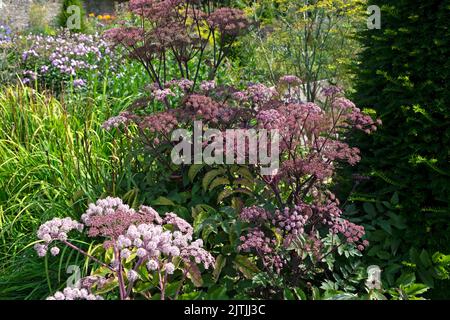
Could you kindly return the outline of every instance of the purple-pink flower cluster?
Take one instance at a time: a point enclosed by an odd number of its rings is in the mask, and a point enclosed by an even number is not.
[[[275,225],[286,234],[299,235],[304,233],[305,231],[306,224],[310,216],[304,212],[307,211],[307,206],[303,205],[297,205],[292,209],[287,207],[282,210],[276,210],[272,222]]]
[[[272,238],[267,237],[263,231],[257,227],[249,230],[247,234],[240,237],[241,244],[237,247],[239,251],[248,252],[255,252],[260,258],[263,264],[267,268],[273,268],[274,272],[280,273],[282,268],[286,264],[287,260],[277,253],[276,246],[276,240]]]
[[[118,128],[123,125],[127,126],[131,121],[132,116],[130,112],[126,111],[122,112],[117,116],[112,117],[108,119],[102,124],[102,128],[108,131],[109,131],[115,128]]]
[[[285,85],[296,86],[300,85],[302,82],[302,80],[296,76],[294,75],[284,75],[286,76],[282,76],[279,80],[280,83]]]
[[[254,222],[260,220],[265,220],[269,219],[270,215],[268,213],[264,208],[256,206],[251,206],[253,207],[245,207],[241,212],[239,216],[239,217],[242,221],[249,222]]]
[[[184,220],[180,218],[173,213],[169,213],[163,221],[162,225],[154,224],[147,224],[131,225],[126,232],[118,237],[116,244],[117,248],[121,251],[121,258],[128,258],[133,250],[135,251],[138,257],[144,261],[149,271],[162,270],[170,271],[170,275],[174,269],[174,259],[179,257],[184,261],[188,263],[192,261],[198,264],[202,264],[206,270],[214,264],[214,259],[210,253],[203,249],[203,244],[201,240],[192,241],[192,227]],[[165,225],[170,225],[175,228],[175,231],[171,231],[164,228]]]
[[[52,81],[59,77],[59,81],[68,81],[72,79],[74,87],[82,87],[86,85],[86,74],[102,68],[106,58],[112,55],[111,47],[98,35],[87,35],[65,31],[55,36],[47,35],[29,35],[21,39],[26,47],[22,54],[22,64],[24,77],[22,83],[29,83],[35,80],[44,81]]]
[[[83,288],[82,289],[76,288],[67,287],[61,292],[62,291],[58,291],[53,295],[48,297],[47,300],[105,300],[101,296],[89,293],[87,289]]]
[[[37,237],[44,242],[42,243],[37,243],[34,247],[40,257],[42,257],[46,255],[50,244],[54,241],[58,240],[61,241],[66,241],[68,238],[68,233],[73,230],[76,230],[80,232],[83,230],[83,224],[80,223],[68,217],[63,219],[59,218],[55,218],[51,220],[46,222],[40,226],[37,232]],[[59,253],[59,249],[56,246],[52,248],[51,247],[50,251],[52,255],[56,255]]]
[[[212,29],[216,29],[223,35],[231,36],[235,36],[241,33],[247,29],[249,25],[249,21],[245,16],[242,10],[230,8],[220,8],[216,10],[209,16],[208,21]]]
[[[267,87],[266,85],[259,83],[255,84],[251,84],[244,90],[235,92],[233,96],[236,100],[242,103],[245,102],[250,102],[256,108],[260,107],[268,102],[277,95],[277,90],[273,87]]]
[[[339,202],[332,193],[328,192],[326,200],[322,201],[315,200],[313,204],[300,202],[292,207],[276,210],[272,213],[260,207],[255,206],[243,208],[239,216],[240,220],[250,224],[250,228],[240,238],[239,250],[256,253],[266,267],[272,267],[277,273],[281,272],[287,261],[302,261],[306,258],[302,253],[308,253],[318,261],[330,250],[322,239],[320,235],[341,235],[346,243],[354,245],[358,250],[363,251],[369,244],[367,240],[363,240],[365,233],[364,227],[355,224],[341,217],[342,212],[339,208]],[[294,242],[296,250],[289,250]],[[281,243],[276,239],[282,239]]]
[[[206,121],[217,122],[221,107],[220,104],[215,101],[211,98],[206,96],[195,94],[188,96],[187,100],[185,103],[186,108],[186,112],[191,114],[193,118],[201,119],[205,119]]]
[[[138,211],[131,208],[119,198],[108,197],[91,204],[82,216],[83,224],[69,218],[60,219],[56,218],[41,225],[37,233],[38,237],[45,244],[37,243],[35,248],[39,256],[46,256],[50,242],[58,240],[69,247],[76,250],[111,271],[118,278],[120,295],[123,300],[130,296],[132,285],[141,278],[138,271],[141,266],[145,266],[149,272],[166,273],[165,279],[160,279],[160,291],[164,294],[168,276],[173,274],[177,270],[181,270],[185,275],[189,273],[194,264],[202,265],[206,269],[213,267],[215,262],[214,258],[204,247],[201,239],[193,241],[193,227],[186,221],[173,213],[167,213],[163,219],[153,208],[146,206],[141,206]],[[82,231],[84,225],[88,227],[88,235],[92,237],[101,236],[107,238],[102,245],[107,249],[112,249],[113,258],[109,265],[90,255],[67,240],[67,233],[74,229]],[[58,292],[53,296],[49,297],[50,300],[66,300],[87,299],[91,300],[102,298],[91,293],[92,286],[96,285],[101,287],[107,280],[103,277],[92,276],[83,279],[83,289],[75,288],[67,288],[62,292]],[[130,258],[134,258],[134,267],[125,272],[124,266],[125,262],[130,263]],[[60,251],[56,246],[49,250],[54,256]],[[124,274],[128,280],[128,289],[125,285]]]

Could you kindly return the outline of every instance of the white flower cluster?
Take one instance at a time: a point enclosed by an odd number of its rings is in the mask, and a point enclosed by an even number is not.
[[[214,267],[215,260],[211,254],[203,248],[203,241],[200,239],[196,239],[198,240],[194,241],[188,246],[184,248],[181,253],[181,257],[186,261],[190,261],[192,257],[196,264],[203,264],[207,270],[210,266]]]
[[[193,235],[193,229],[191,225],[183,219],[177,216],[175,213],[170,212],[165,214],[164,223],[173,225],[176,229],[185,234]]]
[[[81,216],[81,220],[88,226],[90,225],[89,221],[91,216],[100,215],[104,215],[113,214],[117,211],[131,212],[131,214],[135,213],[135,210],[131,208],[127,205],[123,203],[123,202],[120,198],[108,197],[104,199],[99,199],[95,204],[93,203],[89,204],[87,211]]]
[[[102,297],[98,295],[90,294],[87,289],[82,289],[66,287],[62,292],[58,291],[53,296],[49,296],[46,300],[103,300],[103,298]]]
[[[55,218],[42,224],[38,229],[37,236],[39,239],[44,241],[44,244],[40,243],[36,244],[34,247],[37,252],[39,256],[44,257],[47,253],[49,244],[55,240],[59,240],[63,241],[67,240],[67,233],[73,230],[77,230],[81,232],[83,229],[83,224],[80,223],[68,217],[63,219]],[[50,249],[51,254],[55,256],[55,255],[59,254],[59,248],[55,247]]]
[[[191,261],[192,259],[199,264],[203,264],[206,269],[214,264],[214,259],[210,253],[203,249],[203,244],[201,240],[192,241],[192,228],[186,221],[171,213],[168,220],[172,221],[177,223],[177,228],[182,230],[171,231],[165,229],[162,225],[150,224],[131,225],[124,235],[119,236],[116,245],[121,251],[121,258],[124,259],[128,258],[134,250],[138,257],[145,260],[148,271],[153,271],[157,270],[164,271],[168,274],[173,274],[176,268],[172,261],[173,257],[180,257],[185,261]],[[128,276],[130,279],[137,279],[137,273],[129,272]],[[167,223],[166,218],[163,222]]]
[[[90,226],[90,218],[94,216],[108,215],[113,214],[119,212],[124,212],[130,215],[136,214],[136,211],[128,206],[128,205],[123,203],[122,199],[118,198],[110,197],[105,197],[107,198],[97,200],[95,204],[93,203],[89,204],[87,211],[81,216],[81,220],[88,226]],[[144,215],[159,224],[163,222],[157,211],[150,207],[146,206],[141,206],[139,209],[139,213]]]

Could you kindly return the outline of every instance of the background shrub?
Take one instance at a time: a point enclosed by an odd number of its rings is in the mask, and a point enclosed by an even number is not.
[[[360,137],[363,159],[361,163],[361,171],[371,175],[372,179],[363,185],[362,192],[381,195],[397,191],[399,196],[400,213],[406,220],[407,228],[401,234],[403,246],[402,250],[408,250],[411,245],[432,250],[450,251],[450,230],[448,222],[450,211],[450,122],[449,115],[450,93],[449,86],[450,64],[450,31],[448,27],[450,1],[419,1],[403,0],[394,2],[385,0],[368,2],[381,7],[381,30],[365,30],[360,35],[361,42],[365,49],[360,55],[358,64],[355,100],[358,105],[375,109],[383,122],[383,127],[377,134],[364,138]]]

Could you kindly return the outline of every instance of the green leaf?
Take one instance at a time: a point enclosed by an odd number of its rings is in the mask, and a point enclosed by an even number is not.
[[[374,290],[370,293],[369,298],[369,299],[374,300],[387,300],[387,299],[381,292],[377,290]]]
[[[366,213],[367,213],[369,218],[374,218],[377,214],[376,210],[373,204],[368,202],[366,202],[363,204],[363,208]]]
[[[445,265],[450,264],[450,255],[445,255],[439,252],[435,252],[432,257],[433,261],[436,263],[444,264]]]
[[[334,295],[327,298],[326,300],[355,300],[357,299],[357,295],[356,294],[346,293],[340,293],[335,295]]]
[[[283,291],[284,299],[287,300],[295,300],[294,294],[293,294],[289,288],[285,288]]]
[[[193,182],[196,176],[205,165],[203,164],[194,164],[192,165],[191,165],[188,171],[188,176],[190,181]]]
[[[250,181],[253,181],[254,179],[253,175],[247,167],[241,166],[237,171],[237,172],[240,176],[245,178]]]
[[[409,251],[410,259],[411,259],[413,263],[417,264],[420,260],[420,257],[418,252],[416,248],[412,247],[411,247]]]
[[[216,260],[213,273],[213,278],[214,282],[218,282],[217,281],[223,268],[226,264],[227,259],[222,255],[219,255],[216,259]]]
[[[381,259],[385,260],[389,260],[391,257],[391,255],[387,252],[383,250],[379,251],[378,251],[376,255]]]
[[[395,192],[391,198],[390,202],[395,206],[397,206],[399,203],[399,197],[397,192]]]
[[[371,257],[377,255],[378,252],[382,249],[380,245],[375,245],[371,247],[367,253],[367,255]]]
[[[246,257],[241,255],[237,255],[235,258],[234,263],[238,270],[242,272],[245,277],[249,279],[252,279],[254,275],[258,273],[260,271],[256,265]]]
[[[192,262],[185,262],[186,266],[186,270],[188,270],[187,277],[188,275],[188,277],[196,287],[200,287],[203,285],[203,281],[201,273],[196,263]]]
[[[214,178],[215,178],[219,175],[224,173],[224,170],[222,169],[215,169],[206,173],[202,181],[202,186],[204,191],[206,192],[208,189],[208,187]]]
[[[399,215],[395,214],[394,213],[389,211],[387,214],[390,218],[390,221],[392,225],[398,229],[402,230],[407,228],[407,226],[405,223],[404,218]]]
[[[226,300],[230,298],[227,295],[227,288],[224,286],[220,286],[210,291],[205,298],[208,300]]]
[[[433,276],[429,270],[426,270],[422,268],[419,268],[417,272],[419,277],[423,282],[425,284],[429,287],[432,288],[434,287],[434,281]]]
[[[230,182],[227,178],[223,177],[217,177],[217,178],[213,180],[211,184],[209,186],[209,191],[211,191],[218,186],[223,185],[229,185],[230,183]]]
[[[404,289],[407,294],[411,296],[415,296],[421,294],[422,294],[429,290],[429,288],[428,286],[424,284],[414,283]]]
[[[218,204],[226,198],[234,194],[241,193],[247,194],[247,195],[251,196],[252,194],[252,192],[250,190],[241,188],[239,188],[234,190],[228,189],[226,189],[219,193],[217,201]]]
[[[192,292],[185,293],[177,297],[181,300],[195,300],[200,298],[201,294],[201,292],[198,292],[194,291]]]
[[[270,285],[271,280],[270,276],[266,273],[264,272],[263,272],[256,274],[252,279],[252,283],[257,286],[259,286],[266,287]]]
[[[396,286],[406,286],[410,285],[415,282],[416,278],[414,273],[404,273],[397,279],[396,283]]]
[[[154,205],[169,206],[176,206],[176,204],[171,200],[165,197],[160,196],[155,200],[154,200],[152,204]]]
[[[113,290],[118,287],[118,282],[117,278],[112,278],[106,282],[101,288],[96,290],[96,294],[101,295],[109,292]],[[139,289],[141,289],[137,287],[135,288],[136,292],[140,292]]]
[[[307,297],[303,290],[299,288],[294,288],[293,290],[298,300],[307,300]]]
[[[428,268],[432,266],[432,262],[429,256],[427,251],[424,249],[423,249],[420,255],[420,260],[423,266],[423,267]]]
[[[248,188],[251,189],[254,187],[254,182],[249,180],[245,178],[239,178],[234,180],[233,184],[237,186],[243,186]]]
[[[312,299],[315,300],[321,300],[320,290],[317,287],[313,286],[311,290],[312,290]]]
[[[381,228],[389,234],[392,235],[392,231],[391,224],[390,225],[389,221],[385,220],[378,220],[377,223]]]
[[[208,212],[204,211],[199,211],[195,216],[193,225],[195,233],[201,230],[200,226],[203,226],[203,223],[207,218],[208,220],[209,216]]]
[[[207,241],[211,233],[217,233],[217,229],[210,225],[207,225],[203,228],[202,233],[202,240],[203,238],[205,242]]]
[[[371,232],[369,237],[371,241],[376,241],[380,242],[384,240],[387,236],[386,232],[385,232],[382,230],[378,229],[378,230]]]

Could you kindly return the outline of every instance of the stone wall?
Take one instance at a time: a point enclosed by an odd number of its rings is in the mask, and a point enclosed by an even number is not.
[[[84,0],[85,8],[87,13],[93,13],[97,15],[100,14],[113,14],[117,8],[118,5],[123,3],[127,1],[123,0]]]
[[[33,4],[41,6],[41,10],[38,11],[46,13],[44,19],[50,24],[59,13],[63,0],[0,0],[0,22],[6,22],[11,28],[21,30],[27,28],[30,23],[30,14],[32,10]],[[85,6],[88,13],[92,12],[96,14],[109,13],[113,13],[115,6],[120,3],[124,3],[124,0],[84,0]]]
[[[30,22],[30,13],[34,4],[42,5],[42,10],[39,12],[44,12],[45,17],[43,17],[46,21],[51,22],[58,14],[63,0],[0,0],[0,21],[5,22],[13,29],[23,29],[28,27]]]

